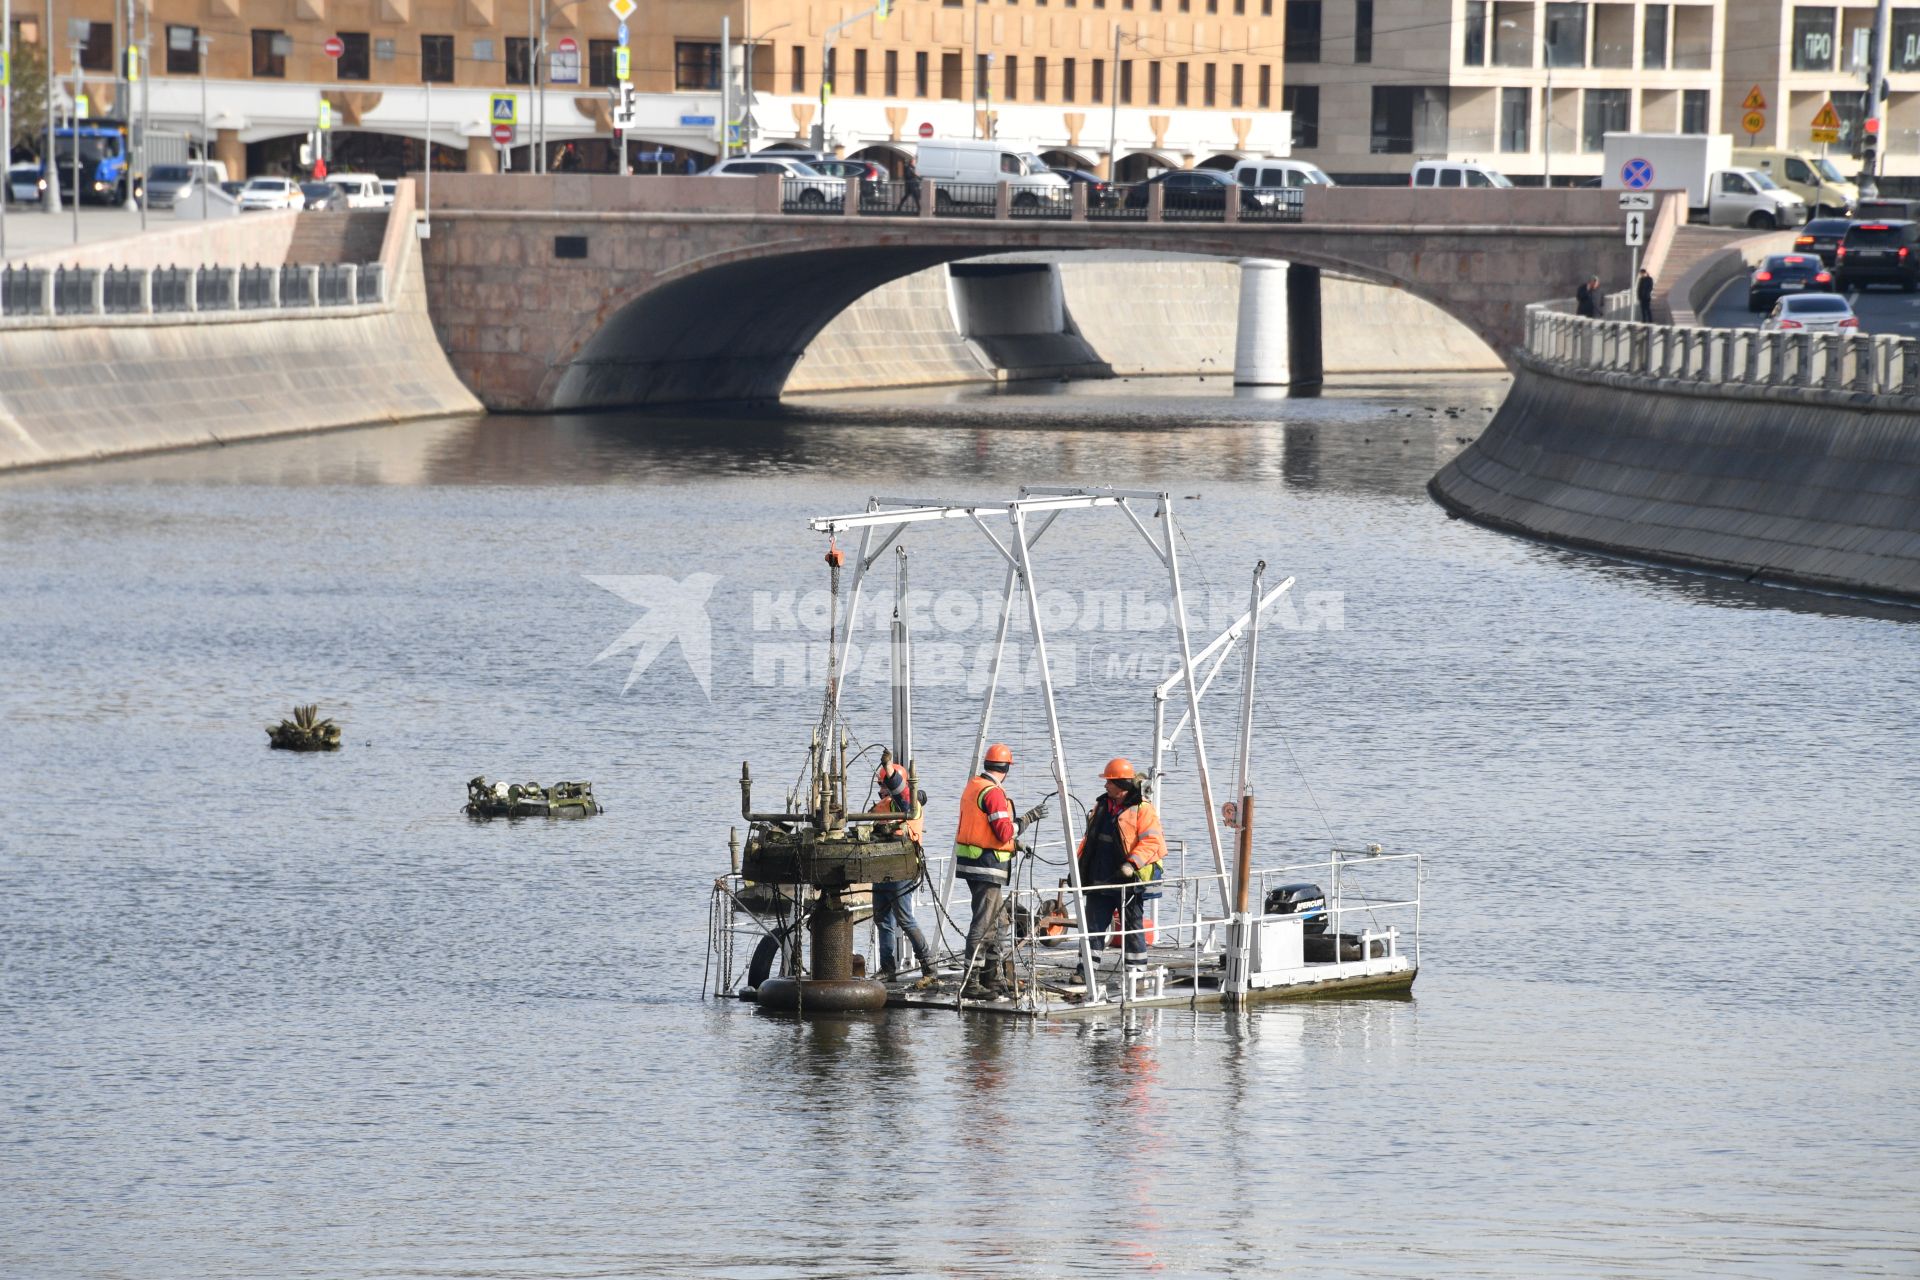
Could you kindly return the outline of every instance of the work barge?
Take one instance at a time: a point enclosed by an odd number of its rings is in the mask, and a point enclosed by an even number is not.
[[[741,768],[741,812],[747,832],[730,834],[731,866],[713,885],[706,984],[712,994],[806,1015],[905,1007],[1029,1018],[1106,1014],[1130,1008],[1241,1005],[1267,1000],[1409,994],[1418,971],[1423,856],[1371,843],[1268,841],[1255,821],[1253,719],[1262,618],[1295,584],[1291,577],[1267,587],[1265,560],[1253,565],[1247,610],[1196,652],[1182,580],[1181,537],[1170,492],[1028,484],[1011,500],[982,503],[874,496],[862,512],[814,518],[810,529],[827,536],[832,615],[822,715],[807,748],[805,769],[781,809],[755,810],[751,766]],[[908,838],[900,812],[868,806],[842,705],[853,628],[866,580],[891,549],[894,561],[889,743],[919,801],[927,798],[913,758],[912,635],[899,603],[906,597],[908,561],[903,534],[959,527],[985,535],[1006,569],[970,761],[977,768],[991,736],[1012,620],[1023,612],[1048,736],[1053,812],[1022,833],[1004,897],[1004,933],[1011,962],[1001,990],[977,999],[980,957],[965,954],[968,892],[955,884],[950,815],[935,809],[921,845]],[[1164,572],[1165,607],[1178,637],[1172,676],[1139,692],[1150,697],[1151,760],[1141,779],[1146,799],[1205,828],[1197,853],[1167,824],[1164,876],[1145,887],[1145,919],[1130,932],[1121,913],[1088,921],[1088,892],[1075,857],[1084,806],[1072,790],[1037,575],[1038,545],[1060,520],[1099,510],[1117,514],[1143,539]],[[870,976],[853,944],[856,928],[872,916],[870,885],[912,880],[933,904],[932,964],[909,967],[907,941],[899,938],[902,973]],[[1236,653],[1239,691],[1233,775],[1222,804],[1208,756],[1202,700]],[[1145,955],[1122,960],[1128,933],[1145,934]],[[838,539],[857,532],[859,551],[841,552]],[[1262,852],[1268,844],[1292,846],[1278,858]],[[939,787],[958,795],[960,778]]]

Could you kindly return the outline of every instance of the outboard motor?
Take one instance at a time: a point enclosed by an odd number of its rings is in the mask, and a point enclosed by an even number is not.
[[[1322,935],[1327,927],[1327,907],[1325,895],[1320,886],[1310,883],[1300,882],[1278,886],[1268,891],[1264,905],[1264,914],[1271,916],[1297,915],[1303,917],[1302,932],[1306,935]]]

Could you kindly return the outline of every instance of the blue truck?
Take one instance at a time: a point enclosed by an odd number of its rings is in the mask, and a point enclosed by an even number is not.
[[[126,203],[132,181],[134,194],[139,194],[140,182],[132,174],[129,139],[125,125],[112,121],[101,121],[72,126],[57,127],[54,131],[54,153],[56,176],[63,200],[74,200],[75,152],[78,148],[79,197],[82,202],[115,205]]]

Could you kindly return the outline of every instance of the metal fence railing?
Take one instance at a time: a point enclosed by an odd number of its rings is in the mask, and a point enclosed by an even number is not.
[[[992,218],[997,216],[999,183],[954,183],[936,183],[935,204],[936,216]]]
[[[843,212],[846,183],[841,179],[787,177],[782,180],[782,211],[786,213],[800,213],[821,214]]]
[[[1088,220],[1145,220],[1148,215],[1148,193],[1146,184],[1113,184],[1108,186],[1105,199],[1096,204],[1090,200],[1087,215]]]
[[[1280,222],[1296,223],[1302,221],[1305,191],[1299,188],[1242,188],[1239,215],[1241,221]]]
[[[126,316],[243,310],[260,311],[379,305],[386,301],[384,268],[379,264],[289,264],[281,266],[48,267],[0,266],[0,321],[55,316]]]
[[[1009,186],[1009,216],[1016,219],[1066,220],[1072,218],[1073,198],[1071,187],[1048,185],[1019,184]]]
[[[1192,222],[1246,221],[1266,223],[1301,222],[1304,214],[1304,190],[1296,188],[1238,188],[1216,184],[1200,190],[1149,183],[1058,185],[1042,181],[948,182],[911,178],[904,180],[847,180],[788,176],[781,180],[781,211],[788,214],[833,216],[851,212],[864,216],[887,216],[1035,220],[1108,220]]]
[[[1893,336],[1673,326],[1583,318],[1555,310],[1555,304],[1535,304],[1527,312],[1527,351],[1542,362],[1569,368],[1718,387],[1803,388],[1855,395],[1920,397],[1920,339]]]

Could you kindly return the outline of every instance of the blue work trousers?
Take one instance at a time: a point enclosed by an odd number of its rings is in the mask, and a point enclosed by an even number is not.
[[[1143,959],[1148,949],[1144,929],[1144,888],[1134,885],[1089,889],[1086,893],[1087,915],[1091,949],[1097,955],[1104,949],[1115,912],[1121,912],[1126,932],[1124,948],[1131,963],[1136,956]]]

